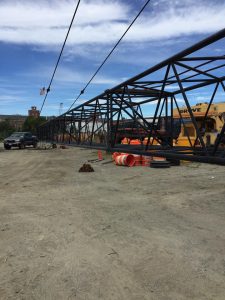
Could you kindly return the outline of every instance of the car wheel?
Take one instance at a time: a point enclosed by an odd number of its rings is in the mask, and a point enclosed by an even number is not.
[[[37,148],[37,143],[34,143],[33,146],[35,148]]]
[[[8,145],[4,145],[4,147],[6,150],[10,150],[11,148],[12,147]]]
[[[24,149],[25,148],[25,144],[23,143],[22,142],[19,146],[19,149]]]

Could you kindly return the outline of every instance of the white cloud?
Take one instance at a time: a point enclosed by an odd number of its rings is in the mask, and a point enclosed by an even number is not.
[[[0,25],[2,26],[26,28],[31,25],[34,28],[43,28],[50,27],[48,28],[67,27],[69,25],[76,3],[75,1],[55,0],[51,2],[47,1],[27,1],[17,0],[16,1],[4,2],[0,3],[1,11],[1,16]],[[81,1],[78,11],[76,15],[76,20],[79,19],[79,25],[97,23],[107,21],[115,21],[126,17],[127,11],[127,7],[118,2],[108,1],[108,3],[103,0],[96,0],[94,1]],[[11,17],[9,19],[9,12]]]
[[[65,1],[54,0],[50,1],[32,1],[12,0],[14,1],[0,3],[0,41],[14,43],[26,43],[35,45],[53,47],[62,43],[74,9],[74,1],[71,0]],[[196,33],[208,33],[216,31],[225,26],[225,3],[220,3],[212,4],[211,1],[198,1],[188,0],[184,3],[182,0],[183,7],[178,1],[162,1],[156,1],[154,6],[150,5],[148,9],[139,19],[127,35],[125,39],[130,42],[143,42],[165,38],[165,39]],[[68,45],[83,44],[89,45],[94,43],[103,44],[115,42],[125,30],[130,22],[134,17],[136,13],[128,4],[126,5],[120,1],[105,0],[94,0],[81,2],[74,25],[68,40]]]
[[[51,2],[43,1],[19,1],[13,1],[0,3],[0,40],[5,42],[20,43],[27,43],[40,45],[61,44],[64,38],[76,4],[72,0],[66,1],[62,1],[56,0]],[[99,23],[109,23],[121,20],[127,17],[127,7],[118,2],[99,0],[90,2],[88,1],[81,2],[74,24],[74,27],[71,33],[71,39],[68,40],[68,43],[75,44],[79,39],[79,43],[84,41],[88,42],[93,34],[98,37],[99,33]],[[78,32],[74,30],[78,25]],[[88,36],[82,36],[87,33],[85,32],[88,31]],[[93,28],[98,30],[93,33]],[[106,25],[105,29],[111,25]]]
[[[58,89],[59,89],[64,86],[73,86],[77,84],[83,84],[83,85],[87,83],[93,74],[94,73],[88,73],[87,71],[81,70],[79,72],[75,70],[71,66],[71,68],[63,66],[60,66],[60,67],[57,71],[56,75],[54,79],[54,83],[57,83]],[[20,74],[20,77],[40,79],[47,82],[49,81],[49,78],[52,73],[52,67],[41,67],[33,71],[25,72]],[[94,78],[92,84],[99,85],[113,85],[118,84],[121,80],[122,79],[118,77],[116,78],[112,78],[105,75],[104,76],[98,75],[98,77]]]
[[[81,83],[86,84],[92,75],[85,72],[77,72],[71,69],[65,67],[61,67],[58,71],[57,75],[55,79],[58,83],[73,83],[71,84],[77,83]],[[94,79],[92,83],[93,84],[103,84],[112,85],[118,83],[118,81],[119,79],[110,78],[106,76],[103,77],[99,75],[99,76]]]
[[[17,95],[13,93],[14,94],[10,94],[0,95],[0,107],[5,106],[13,105],[17,103],[24,103],[28,101],[28,98],[21,97],[17,97],[19,96]]]
[[[165,38],[167,39],[180,36],[185,35],[200,33],[208,33],[216,31],[222,29],[225,24],[224,14],[225,16],[225,3],[219,7],[202,7],[196,6],[187,8],[183,12],[174,10],[169,11],[164,17],[158,16],[152,19],[146,19],[140,23],[135,26],[130,34],[127,38],[128,40],[137,39],[143,41],[160,39]],[[159,18],[159,21],[156,19]]]
[[[171,84],[173,85],[166,85],[165,90],[173,90],[171,91],[178,90],[179,89],[179,85]]]

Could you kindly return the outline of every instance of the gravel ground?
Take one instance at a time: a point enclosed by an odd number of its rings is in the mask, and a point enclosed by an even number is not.
[[[0,299],[69,299],[92,300],[98,299],[111,300],[181,300],[185,299],[208,300],[225,300],[225,188],[224,184],[225,168],[221,166],[193,163],[185,163],[180,166],[167,169],[153,169],[146,167],[136,167],[132,168],[118,167],[113,164],[92,163],[95,173],[78,173],[79,167],[89,159],[97,158],[96,151],[74,148],[67,149],[39,150],[28,149],[4,151],[1,146],[0,159]]]

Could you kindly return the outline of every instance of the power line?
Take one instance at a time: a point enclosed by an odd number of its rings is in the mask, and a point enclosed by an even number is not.
[[[52,75],[50,82],[46,91],[46,94],[41,107],[40,112],[41,113],[43,108],[49,92],[50,92],[51,85],[52,83],[57,69],[63,52],[65,46],[71,29],[77,12],[81,0],[78,0],[73,16],[67,32],[65,39],[60,52],[57,62]]]
[[[151,0],[148,0],[144,5],[136,16],[130,24],[119,40],[117,42],[109,53],[106,57],[93,75],[82,90],[81,91],[67,111],[68,113],[70,110],[76,102],[85,91],[86,89],[92,81],[103,66],[109,58],[119,44],[127,33],[132,26],[143,11],[147,5],[148,5]]]

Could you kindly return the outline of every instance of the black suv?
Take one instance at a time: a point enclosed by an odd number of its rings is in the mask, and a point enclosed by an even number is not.
[[[37,147],[37,143],[38,141],[37,137],[32,135],[32,133],[28,132],[15,132],[9,137],[4,140],[4,148],[8,150],[12,148],[10,147],[19,147],[20,149],[24,149],[26,146],[31,145],[35,148]]]

